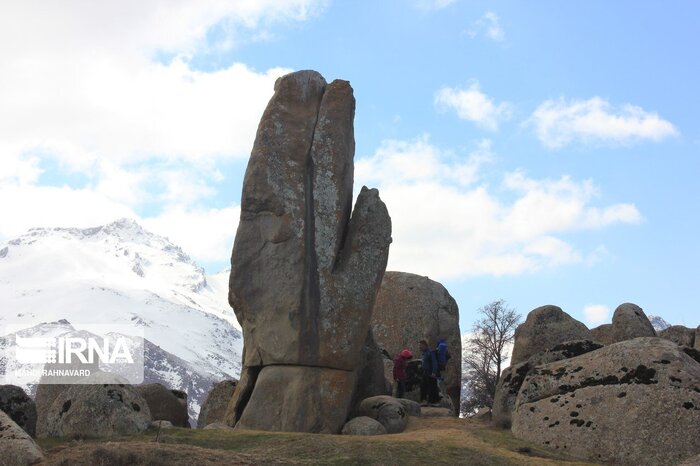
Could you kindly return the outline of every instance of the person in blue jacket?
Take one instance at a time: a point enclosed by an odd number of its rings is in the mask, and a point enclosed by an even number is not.
[[[421,354],[421,358],[422,374],[420,390],[420,399],[422,404],[429,404],[434,405],[439,403],[439,398],[437,382],[437,378],[439,374],[437,359],[435,352],[431,350],[426,340],[419,341],[419,347]]]

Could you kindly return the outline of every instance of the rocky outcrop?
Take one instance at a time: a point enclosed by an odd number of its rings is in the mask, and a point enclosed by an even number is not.
[[[552,305],[547,305],[535,309],[529,313],[524,323],[517,327],[514,338],[514,345],[511,360],[512,365],[525,361],[532,356],[545,351],[567,341],[578,340],[594,340],[593,336],[588,328],[582,323],[574,319],[560,308]]]
[[[517,437],[588,461],[630,465],[656,465],[675,464],[688,457],[700,453],[700,364],[691,358],[676,344],[660,338],[637,338],[613,344],[580,356],[536,367],[525,379],[517,397],[512,430]]]
[[[0,464],[15,465],[28,465],[36,463],[40,461],[44,458],[41,450],[29,435],[19,426],[4,412],[0,410]]]
[[[594,340],[606,345],[614,343],[612,324],[603,324],[590,330]]]
[[[391,395],[392,391],[392,378],[388,379],[385,368],[385,363],[388,359],[379,347],[374,340],[371,328],[362,351],[362,357],[360,365],[357,371],[357,379],[353,397],[352,406],[355,407],[364,399],[374,396],[385,395]]]
[[[108,437],[142,432],[148,428],[152,419],[151,414],[146,401],[132,386],[123,384],[103,384],[91,385],[83,384],[81,385],[72,385],[69,389],[58,394],[47,413],[47,435],[53,437],[68,437],[79,438]]]
[[[578,356],[601,348],[602,344],[588,340],[577,340],[559,344],[543,353],[532,356],[525,362],[516,364],[505,369],[502,373],[496,389],[493,405],[492,420],[501,427],[511,427],[511,415],[515,409],[517,396],[526,377],[532,373],[537,366]]]
[[[144,398],[147,404],[153,420],[165,420],[170,422],[173,426],[180,427],[189,427],[187,404],[187,394],[179,390],[170,390],[161,384],[157,383],[152,383],[135,386],[134,388],[137,393]]]
[[[700,327],[699,325],[696,329],[695,334],[694,345],[694,349],[700,351]]]
[[[53,403],[58,396],[68,390],[72,385],[39,383],[36,390],[35,401],[37,413],[36,432],[36,437],[41,438],[48,437],[49,412]]]
[[[453,406],[459,406],[460,400],[461,376],[461,337],[459,325],[459,310],[455,301],[443,285],[426,277],[404,272],[389,272],[385,273],[372,314],[372,329],[376,343],[392,356],[404,348],[412,349],[415,355],[419,355],[418,342],[425,338],[434,348],[439,338],[446,338],[451,358],[443,375],[445,379],[445,387]]]
[[[365,436],[382,435],[387,434],[385,427],[378,421],[370,417],[364,416],[356,417],[346,423],[343,427],[341,433],[344,435],[367,435]]]
[[[388,396],[374,396],[366,399],[362,401],[359,407],[359,414],[376,420],[383,425],[387,433],[400,433],[406,428],[408,421],[409,415],[406,409],[398,399]]]
[[[36,437],[36,432],[37,412],[35,402],[26,394],[22,388],[12,385],[2,385],[0,388],[0,410],[6,414],[20,427],[28,434],[32,437]]]
[[[659,337],[672,341],[681,346],[684,346],[692,348],[694,346],[695,338],[695,329],[688,328],[680,325],[674,325],[657,332]]]
[[[224,380],[214,385],[207,397],[200,410],[197,422],[197,427],[202,428],[213,423],[223,423],[225,419],[226,410],[235,390],[237,384],[237,380]]]
[[[618,306],[613,315],[612,322],[612,334],[614,342],[619,342],[639,337],[646,337],[657,336],[656,332],[643,310],[637,305],[630,303],[626,303]]]
[[[277,79],[274,93],[261,119],[244,180],[240,220],[232,253],[229,300],[243,329],[245,345],[241,378],[227,410],[226,420],[229,425],[255,429],[338,433],[345,421],[369,329],[371,311],[387,262],[391,231],[389,215],[376,190],[362,188],[351,216],[354,148],[353,122],[355,101],[349,82],[337,80],[329,84],[315,71],[300,71]]]

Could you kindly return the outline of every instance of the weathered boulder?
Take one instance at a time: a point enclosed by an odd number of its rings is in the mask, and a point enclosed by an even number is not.
[[[408,422],[409,415],[403,404],[398,399],[388,396],[376,396],[365,399],[361,403],[359,409],[360,416],[366,416],[376,420],[383,425],[388,433],[398,433],[403,432]]]
[[[72,386],[67,390],[58,394],[47,413],[47,435],[53,437],[70,437],[79,438],[106,437],[143,432],[148,428],[152,419],[146,400],[131,386],[123,384],[104,384],[94,385],[80,384]]]
[[[659,337],[672,341],[681,346],[692,347],[694,346],[695,336],[695,329],[691,329],[680,325],[675,325],[657,332]]]
[[[144,398],[147,404],[153,420],[167,420],[177,427],[189,427],[189,417],[187,409],[187,394],[179,390],[170,390],[161,384],[157,383],[151,383],[149,384],[144,384],[133,387],[138,394]]]
[[[240,418],[238,426],[256,430],[331,433],[339,433],[347,418],[350,406],[352,388],[355,381],[355,374],[348,371],[315,367],[293,366],[266,366],[260,371],[250,400]],[[243,376],[239,384],[245,381]]]
[[[223,423],[225,419],[226,410],[235,390],[237,384],[237,380],[223,380],[213,386],[200,410],[197,422],[198,429],[213,423]]]
[[[613,315],[612,322],[612,327],[613,341],[618,342],[628,340],[639,337],[648,337],[657,336],[656,332],[643,310],[637,305],[630,303],[624,303],[617,307]]]
[[[0,410],[0,464],[5,464],[15,466],[28,465],[36,463],[43,459],[43,454],[40,448],[36,444],[33,439],[4,412]]]
[[[699,350],[700,352],[700,326],[698,326],[695,331],[694,345],[694,349]]]
[[[150,422],[149,426],[150,428],[159,429],[172,428],[174,427],[171,421],[165,420],[157,419],[159,420],[154,420]]]
[[[341,433],[344,435],[366,435],[370,436],[387,434],[386,428],[378,421],[370,417],[364,416],[356,417],[347,422],[343,427]]]
[[[353,123],[355,102],[349,82],[337,80],[329,84],[316,71],[300,71],[278,78],[275,91],[261,119],[243,185],[240,220],[232,253],[228,298],[242,326],[245,344],[241,378],[227,410],[226,423],[240,427],[274,430],[339,432],[345,421],[369,328],[371,311],[386,265],[391,237],[391,222],[387,211],[377,192],[363,187],[351,212],[352,202],[354,142]],[[308,371],[309,375],[333,385],[332,394],[300,379]],[[284,410],[284,415],[270,417],[263,413],[270,402]],[[257,386],[272,380],[295,382],[290,384]],[[330,406],[345,412],[330,414]],[[290,393],[302,389],[306,392]]]
[[[542,353],[537,354],[531,357],[525,362],[516,364],[505,369],[502,373],[497,385],[493,405],[492,417],[494,422],[501,427],[510,427],[512,414],[519,391],[525,379],[537,366],[578,356],[598,349],[602,347],[600,343],[587,340],[576,340],[559,344]]]
[[[421,406],[418,402],[411,400],[403,398],[396,399],[400,402],[409,416],[421,416]]]
[[[606,345],[614,343],[613,330],[612,324],[603,324],[590,330],[592,334],[594,340]]]
[[[0,388],[0,410],[7,414],[12,420],[28,434],[33,438],[36,434],[37,411],[35,403],[25,392],[22,388],[12,385],[2,385]]]
[[[516,401],[516,409],[513,415],[512,432],[518,437],[540,445],[561,451],[578,458],[598,462],[631,465],[658,465],[673,464],[700,452],[700,365],[686,354],[676,344],[660,338],[637,338],[613,344],[577,357],[539,366],[525,379]]]
[[[72,385],[56,384],[51,384],[39,383],[36,390],[35,401],[37,413],[36,432],[36,437],[41,438],[48,437],[49,412],[52,405],[56,398],[61,394],[67,391]]]
[[[372,313],[372,330],[376,343],[388,352],[392,357],[403,348],[412,348],[415,355],[419,353],[418,344],[421,339],[426,339],[434,349],[439,337],[446,339],[451,357],[443,374],[445,381],[445,388],[454,406],[459,406],[461,385],[461,335],[459,325],[459,310],[455,301],[443,285],[426,277],[409,273],[387,271],[384,276]]]
[[[485,407],[480,409],[471,417],[471,418],[475,420],[486,421],[491,421],[492,419],[492,411],[489,407]]]
[[[594,340],[593,336],[588,328],[582,323],[574,319],[560,308],[552,305],[546,305],[535,309],[528,314],[525,322],[517,327],[514,338],[514,345],[511,360],[512,365],[525,361],[532,356],[545,351],[563,342],[575,340]]]

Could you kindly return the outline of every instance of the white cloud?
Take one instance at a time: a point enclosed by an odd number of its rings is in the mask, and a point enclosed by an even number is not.
[[[474,38],[483,33],[489,38],[497,42],[503,42],[505,39],[505,32],[500,22],[500,19],[497,14],[491,11],[487,11],[483,16],[476,21],[474,23],[466,32],[470,37]]]
[[[493,100],[488,96],[480,91],[480,87],[478,82],[474,82],[466,89],[444,87],[436,92],[434,100],[437,107],[441,110],[452,110],[456,112],[459,118],[473,122],[478,126],[493,131],[498,130],[498,125],[501,121],[509,119],[511,115],[511,105],[505,101],[495,105]]]
[[[643,140],[659,141],[679,134],[673,124],[659,117],[656,113],[648,112],[638,106],[625,104],[617,108],[597,96],[587,100],[548,100],[539,105],[526,123],[534,128],[535,133],[542,144],[551,149],[557,149],[575,142],[587,144],[592,143],[607,143],[626,144]]]
[[[192,209],[175,208],[162,213],[156,217],[147,218],[142,220],[144,228],[168,238],[199,261],[208,261],[217,262],[230,257],[234,238],[240,215],[240,206],[231,206],[226,208]]]
[[[605,248],[600,246],[593,251],[581,251],[562,236],[568,233],[599,229],[620,223],[636,223],[642,221],[641,215],[633,204],[594,205],[599,192],[591,180],[577,181],[565,176],[554,180],[529,178],[522,172],[506,173],[498,187],[492,188],[482,180],[481,162],[487,142],[481,142],[474,154],[463,157],[443,151],[431,144],[425,136],[413,141],[385,141],[372,156],[358,160],[356,164],[356,185],[377,186],[391,216],[394,240],[390,248],[389,269],[425,274],[440,279],[468,276],[522,274],[543,268],[572,264],[592,264]],[[460,166],[475,166],[469,183],[458,183],[455,176]]]
[[[586,324],[590,326],[595,326],[600,325],[604,323],[609,323],[610,319],[610,308],[604,305],[600,304],[592,304],[584,306],[583,312],[586,320]]]

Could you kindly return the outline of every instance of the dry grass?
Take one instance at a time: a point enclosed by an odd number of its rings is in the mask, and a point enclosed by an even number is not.
[[[407,430],[400,434],[371,437],[361,437],[223,430],[193,430],[177,428],[161,430],[159,443],[155,442],[155,431],[149,431],[141,435],[114,439],[108,442],[93,440],[76,441],[49,439],[38,441],[48,454],[44,465],[95,465],[99,466],[144,465],[213,465],[264,464],[403,465],[418,464],[447,465],[581,465],[590,463],[573,462],[514,438],[509,432],[479,422],[452,418],[425,418],[411,418]]]

